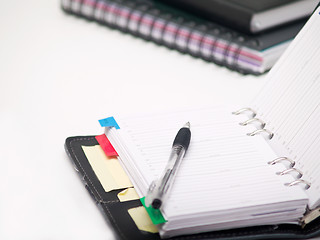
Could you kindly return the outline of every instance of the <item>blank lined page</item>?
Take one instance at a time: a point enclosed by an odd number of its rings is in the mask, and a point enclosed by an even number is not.
[[[116,143],[110,138],[112,145],[122,143],[124,151],[118,152],[129,173],[134,175],[134,182],[145,186],[139,186],[142,196],[146,195],[149,184],[161,174],[168,160],[174,138],[180,128],[189,121],[191,125],[191,142],[186,155],[177,174],[176,180],[164,206],[164,213],[168,219],[183,215],[189,215],[206,212],[268,204],[276,202],[293,201],[297,199],[306,199],[304,192],[299,188],[288,188],[284,186],[284,180],[292,181],[291,175],[281,179],[274,172],[283,170],[283,166],[271,166],[266,163],[276,157],[270,147],[261,136],[250,137],[245,134],[253,130],[239,125],[242,118],[231,114],[233,109],[225,107],[221,108],[217,107],[173,112],[153,115],[124,118],[116,118],[121,130],[111,129],[119,136],[118,143]],[[137,178],[139,177],[143,178],[140,182]]]
[[[319,159],[320,153],[320,129],[319,125],[320,119],[320,8],[318,8],[306,25],[299,34],[276,65],[268,75],[266,85],[254,101],[254,108],[258,112],[258,116],[267,123],[266,127],[275,133],[275,137],[269,142],[274,150],[281,156],[288,156],[297,162],[296,167],[302,170],[304,174],[303,179],[310,181],[312,185],[307,191],[310,196],[310,202],[309,204],[312,208],[319,204],[320,188],[320,163]]]

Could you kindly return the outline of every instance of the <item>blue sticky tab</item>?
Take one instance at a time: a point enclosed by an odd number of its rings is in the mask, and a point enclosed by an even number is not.
[[[116,129],[120,129],[120,128],[115,119],[113,118],[115,117],[110,117],[103,119],[99,120],[99,122],[102,128],[103,127],[115,127]]]

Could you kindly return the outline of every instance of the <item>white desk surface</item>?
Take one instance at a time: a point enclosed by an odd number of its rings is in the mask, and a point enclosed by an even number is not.
[[[163,109],[182,106],[200,106],[204,104],[236,103],[245,105],[263,85],[265,76],[244,76],[226,69],[154,44],[65,14],[61,11],[58,0],[33,0],[25,1],[11,0],[0,2],[0,127],[1,163],[0,186],[0,239],[96,239],[114,239],[113,234],[76,174],[64,150],[64,141],[68,136],[101,134],[104,130],[99,127],[98,120],[116,113],[127,113],[152,109]]]

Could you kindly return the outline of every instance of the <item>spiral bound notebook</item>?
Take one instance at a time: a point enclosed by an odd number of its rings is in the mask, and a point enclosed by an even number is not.
[[[105,127],[105,134],[118,154],[121,162],[141,199],[145,196],[152,181],[157,178],[164,168],[171,149],[172,140],[180,126],[189,121],[191,125],[192,137],[189,149],[184,159],[169,197],[162,207],[161,212],[165,220],[159,227],[161,238],[217,230],[269,224],[274,225],[282,223],[305,224],[319,216],[320,196],[320,129],[318,125],[320,117],[320,40],[320,9],[319,7],[267,77],[267,83],[254,100],[251,107],[233,111],[235,106],[229,106],[191,109],[179,109],[172,112],[153,113],[149,115],[138,115],[125,117],[115,116],[101,120],[101,125]]]
[[[260,74],[270,69],[284,51],[290,42],[296,35],[304,24],[305,20],[288,25],[269,32],[253,36],[243,34],[231,29],[209,21],[191,15],[153,0],[62,0],[61,4],[63,11],[109,26],[145,39],[191,55],[229,68],[244,73]]]

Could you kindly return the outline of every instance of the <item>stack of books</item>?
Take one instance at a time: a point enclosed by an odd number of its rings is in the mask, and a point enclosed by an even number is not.
[[[218,64],[245,74],[259,74],[263,73],[271,68],[304,24],[306,19],[302,19],[286,25],[254,35],[241,32],[208,19],[202,18],[190,13],[164,3],[152,0],[62,0],[61,3],[62,8],[65,12],[79,16],[122,31],[169,48]],[[311,14],[313,9],[309,9]]]

